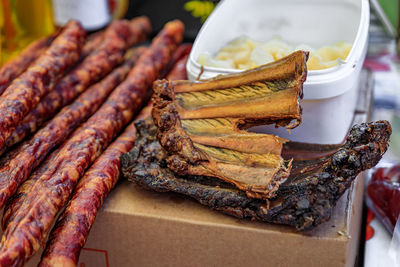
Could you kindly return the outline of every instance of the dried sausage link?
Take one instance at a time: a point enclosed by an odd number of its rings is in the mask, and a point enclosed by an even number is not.
[[[172,66],[176,65],[178,61],[182,59],[184,57],[190,54],[192,48],[192,44],[190,43],[184,43],[186,44],[181,44],[177,49],[172,58],[172,62],[173,62]]]
[[[25,198],[26,194],[30,191],[30,189],[38,177],[36,169],[33,175],[25,182],[18,189],[17,193],[10,197],[11,201],[7,201],[4,211],[2,226],[4,230],[7,225],[9,220],[12,220],[12,216],[18,209]],[[191,45],[184,44],[180,45],[173,55],[171,60],[170,60],[172,67],[166,78],[170,80],[178,80],[187,79],[187,75],[185,67],[183,68],[186,64],[187,59],[190,52]],[[148,113],[151,112],[152,105],[150,104],[143,109],[137,119],[147,116]],[[139,48],[134,52],[140,55],[141,51],[139,49],[145,49],[143,48]],[[42,169],[47,167],[43,167],[43,165],[48,165],[44,163],[39,167]]]
[[[69,73],[55,86],[54,90],[45,97],[42,100],[23,120],[17,127],[14,132],[6,142],[5,148],[7,148],[21,141],[26,137],[36,132],[41,125],[50,118],[62,107],[69,103],[87,88],[91,84],[95,82],[111,71],[114,67],[122,62],[125,51],[130,47],[145,40],[151,31],[150,20],[146,17],[139,17],[130,21],[122,20],[113,22],[104,32],[104,40],[99,48],[95,50],[88,56],[73,70]]]
[[[85,58],[86,57],[91,53],[101,47],[101,45],[104,39],[104,31],[100,31],[92,34],[88,36],[87,41],[84,46],[82,50],[82,53],[81,58]]]
[[[84,41],[85,41],[86,33],[78,21],[70,21],[58,37],[54,40],[49,48],[28,69],[12,82],[0,97],[0,147],[2,147],[6,139],[10,136],[14,129],[27,113],[31,111],[45,94],[52,90],[53,86],[69,67],[73,65],[79,58]]]
[[[26,48],[21,51],[19,55],[7,62],[0,68],[0,96],[12,81],[22,73],[51,45],[52,41],[56,38],[59,33],[59,30],[58,32],[49,36],[44,37],[29,44]],[[98,32],[89,36],[85,44],[82,49],[82,52],[80,58],[84,58],[100,46],[104,36],[102,32]]]
[[[181,44],[174,53],[170,61],[167,66],[163,71],[161,76],[159,77],[164,78],[165,78],[172,69],[175,64],[180,60],[180,58],[191,52],[190,51],[192,46],[192,44],[187,43],[185,44]]]
[[[166,76],[166,79],[171,80],[187,80],[186,64],[189,56],[190,52],[192,46],[188,44],[183,44],[178,48],[173,57],[173,63],[172,67]]]
[[[17,210],[19,210],[23,203],[27,195],[31,190],[34,185],[37,181],[44,173],[50,169],[56,167],[50,163],[55,159],[55,158],[59,152],[64,146],[67,142],[66,141],[56,149],[46,158],[44,162],[35,169],[31,174],[28,180],[27,180],[19,187],[17,191],[13,196],[8,199],[4,207],[2,222],[2,230],[4,231],[7,227],[11,220],[14,224],[20,219],[16,219]],[[82,125],[75,130],[75,131],[70,134],[72,137],[75,133],[81,131]]]
[[[50,45],[59,33],[55,33],[55,34],[42,38],[33,42],[20,52],[20,54],[11,60],[5,63],[0,69],[0,96],[11,82],[28,68]],[[93,51],[98,48],[103,40],[103,31],[90,35],[82,50],[82,53],[80,58],[84,58]]]
[[[136,128],[132,122],[122,134],[109,146],[84,175],[79,182],[64,212],[53,229],[48,240],[45,251],[42,256],[42,260],[39,266],[55,266],[59,263],[63,263],[66,266],[76,266],[79,258],[80,252],[85,243],[98,211],[107,196],[118,180],[120,175],[120,156],[124,153],[128,152],[133,146],[136,138]],[[142,111],[139,117],[149,116],[151,111],[151,107],[146,107]]]
[[[87,56],[92,52],[97,49],[103,40],[103,32],[97,32],[97,33],[90,35],[87,39],[87,40],[82,49],[82,54],[81,52],[80,60],[84,59]],[[31,132],[25,132],[27,133],[22,132],[23,126],[22,128],[19,124],[11,135],[6,141],[3,146],[0,150],[0,155],[2,155],[13,145],[23,140]],[[56,33],[52,36],[46,38],[51,38],[52,41],[56,36]],[[0,75],[0,83],[1,84],[1,77],[2,78]],[[42,105],[40,103],[40,101],[38,105]],[[49,42],[49,46],[50,44],[52,42]],[[2,86],[0,84],[0,86],[0,89]],[[19,135],[16,133],[20,133]],[[2,166],[1,162],[0,166]],[[1,74],[1,69],[0,72]]]
[[[27,194],[33,186],[39,177],[50,167],[49,162],[54,159],[60,149],[57,149],[50,154],[41,165],[32,172],[30,179],[26,181],[19,187],[17,192],[7,201],[4,209],[2,221],[2,230],[6,229],[7,225],[8,225],[9,221],[14,220],[15,215],[17,210],[19,209],[23,202]]]
[[[0,206],[1,208],[7,199],[15,193],[19,185],[26,180],[33,169],[40,164],[50,151],[58,145],[80,124],[89,118],[99,107],[106,99],[110,92],[124,80],[132,67],[146,48],[143,47],[136,50],[130,58],[121,66],[117,68],[107,76],[100,82],[92,86],[87,90],[74,102],[60,111],[48,124],[34,135],[31,139],[20,146],[13,153],[13,157],[3,164],[0,168],[0,179],[2,182],[0,189]]]
[[[29,66],[33,62],[47,49],[57,35],[51,35],[53,36],[45,37],[34,42],[29,45],[17,56],[11,60],[5,63],[0,69],[0,96],[13,80],[26,70]]]
[[[168,73],[166,78],[169,80],[187,80],[188,78],[186,70],[186,65],[189,55],[185,55],[187,56],[182,57],[173,67],[169,73]]]
[[[84,172],[119,132],[132,118],[150,96],[152,83],[169,61],[172,54],[183,37],[183,24],[179,21],[174,21],[166,24],[164,28],[153,41],[149,49],[139,58],[138,62],[128,75],[127,79],[116,88],[107,100],[101,107],[64,145],[51,164],[51,168],[41,175],[28,194],[15,216],[15,220],[9,222],[1,241],[0,254],[0,265],[5,266],[21,264],[27,261],[40,247],[56,215],[68,199],[77,182]]]

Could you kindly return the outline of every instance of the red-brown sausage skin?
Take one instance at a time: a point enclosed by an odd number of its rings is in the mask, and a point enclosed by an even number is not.
[[[176,65],[178,61],[182,59],[184,57],[190,54],[192,48],[192,44],[190,43],[184,43],[179,46],[173,56],[172,59],[173,64],[171,65]],[[171,67],[171,69],[170,72],[172,69]]]
[[[183,55],[175,62],[168,74],[167,73],[166,79],[171,80],[187,80],[188,78],[187,76],[186,65],[189,55],[190,51],[190,49],[187,54]]]
[[[86,57],[94,51],[100,48],[102,43],[104,39],[104,31],[100,31],[92,34],[87,37],[87,41],[83,47],[81,57],[82,59]]]
[[[37,181],[26,197],[24,202],[15,216],[13,221],[10,221],[1,241],[0,254],[0,265],[5,266],[21,264],[25,262],[38,250],[45,239],[47,233],[56,215],[62,208],[68,199],[79,179],[90,165],[116,136],[140,109],[150,96],[151,92],[151,85],[169,61],[172,54],[183,37],[183,24],[179,21],[174,21],[166,24],[163,29],[153,41],[151,46],[139,59],[136,65],[130,72],[126,80],[116,88],[104,104],[64,145],[54,160],[49,163],[50,167]]]
[[[39,167],[34,170],[31,175],[29,180],[26,181],[23,185],[19,187],[17,192],[10,198],[8,200],[5,206],[3,214],[2,223],[2,229],[4,230],[7,226],[10,220],[14,220],[15,215],[17,210],[19,209],[23,202],[26,196],[37,180],[49,167],[49,162],[54,159],[60,149],[56,149],[58,150],[52,152]]]
[[[39,266],[58,266],[58,264],[65,266],[76,266],[79,258],[80,252],[85,243],[98,211],[107,196],[118,180],[120,175],[120,156],[124,153],[128,152],[133,146],[136,138],[136,130],[132,122],[126,129],[123,134],[116,139],[103,153],[90,168],[79,182],[67,207],[53,229],[48,240],[45,251],[42,256],[42,260]],[[150,115],[151,111],[151,107],[146,107],[142,111],[139,117],[145,117]]]
[[[11,82],[28,68],[49,46],[56,36],[55,34],[51,36],[42,38],[34,42],[29,45],[17,56],[11,60],[5,63],[0,69],[0,96]]]
[[[55,150],[51,152],[51,154],[46,158],[42,164],[35,169],[31,174],[28,180],[27,180],[20,186],[15,194],[10,198],[7,201],[4,208],[2,221],[1,224],[3,232],[8,226],[11,221],[15,224],[19,221],[15,218],[18,213],[17,212],[23,204],[25,199],[27,195],[31,190],[39,178],[51,167],[51,163],[55,158],[58,154],[58,153],[64,146],[67,143],[65,142]],[[82,125],[76,129],[70,136],[74,135],[77,132],[82,128]],[[21,216],[18,218],[22,218]]]
[[[7,204],[4,209],[4,213],[2,223],[3,231],[8,224],[9,220],[12,220],[12,215],[18,210],[26,195],[30,190],[36,180],[40,175],[36,174],[41,170],[42,173],[48,167],[46,163],[42,163],[42,164],[31,176],[23,185],[19,187],[17,193],[12,196],[10,200]],[[166,77],[169,80],[187,80],[187,75],[185,66],[190,52],[191,45],[184,44],[179,46],[173,55],[171,60],[172,64],[171,63],[172,67]],[[142,110],[137,119],[147,116],[148,112],[151,112],[151,103]],[[144,48],[140,48],[134,52],[139,53],[143,52],[139,50]]]
[[[188,43],[184,43],[186,44],[181,44],[174,53],[170,61],[165,69],[164,69],[160,78],[166,78],[166,77],[172,69],[177,62],[184,56],[187,54],[189,54],[192,47],[192,44]]]
[[[58,33],[53,34],[35,41],[28,45],[25,49],[21,51],[19,55],[4,64],[0,69],[0,96],[11,82],[28,68],[51,44],[53,40],[57,37]],[[100,46],[103,39],[103,31],[90,35],[82,50],[80,59],[85,57]]]
[[[145,40],[151,31],[151,25],[148,17],[139,17],[129,21],[123,20],[115,21],[105,30],[101,46],[90,54],[75,68],[56,84],[54,90],[42,99],[35,109],[30,112],[17,127],[12,135],[6,142],[5,147],[9,147],[21,141],[26,137],[37,131],[40,126],[57,112],[62,107],[69,103],[87,88],[91,84],[97,81],[111,71],[114,67],[122,62],[125,53],[128,48]],[[97,38],[102,38],[94,36],[91,42],[98,42]]]
[[[12,82],[0,97],[0,146],[1,148],[8,137],[9,137],[17,125],[21,122],[25,115],[33,109],[44,95],[51,91],[54,85],[57,81],[65,72],[69,68],[78,60],[86,37],[86,33],[78,21],[69,21],[64,29],[51,45],[28,69]]]
[[[0,193],[0,207],[2,207],[6,200],[15,193],[19,185],[27,179],[34,168],[39,165],[52,149],[59,145],[77,126],[88,119],[100,106],[104,102],[111,91],[123,81],[140,56],[147,49],[142,47],[137,49],[129,59],[124,64],[113,71],[100,82],[92,86],[87,90],[74,102],[60,111],[46,126],[39,131],[29,140],[18,147],[11,158],[5,162],[0,168],[0,178],[1,182]]]

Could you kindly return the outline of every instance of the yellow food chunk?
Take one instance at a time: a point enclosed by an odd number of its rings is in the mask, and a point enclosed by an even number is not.
[[[225,46],[220,49],[213,59],[209,54],[204,53],[200,55],[198,60],[199,64],[206,66],[223,68],[246,69],[254,68],[274,61],[282,58],[298,50],[310,51],[310,56],[306,66],[310,70],[318,70],[330,68],[339,65],[339,59],[344,60],[346,59],[351,50],[352,45],[343,41],[330,46],[324,46],[317,50],[306,44],[300,44],[294,47],[279,38],[275,38],[269,41],[264,43],[253,40],[245,36],[243,36],[233,40]]]

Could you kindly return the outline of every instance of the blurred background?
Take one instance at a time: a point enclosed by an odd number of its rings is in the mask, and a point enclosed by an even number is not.
[[[146,15],[151,19],[154,33],[158,33],[166,21],[178,18],[183,21],[186,27],[185,36],[185,41],[193,41],[202,24],[214,8],[219,1],[192,1],[184,0],[162,1],[134,0],[37,0],[33,1],[29,0],[0,0],[0,21],[1,37],[0,63],[3,63],[17,54],[32,41],[41,37],[52,33],[67,22],[71,18],[76,19],[81,21],[86,30],[90,32],[101,30],[113,19],[130,18],[140,15]]]

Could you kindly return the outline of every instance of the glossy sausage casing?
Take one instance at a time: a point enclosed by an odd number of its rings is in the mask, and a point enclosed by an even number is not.
[[[0,266],[13,265],[26,262],[40,247],[56,215],[63,207],[79,179],[90,165],[140,109],[150,96],[152,83],[159,75],[161,71],[168,63],[172,54],[183,37],[183,25],[179,20],[168,23],[153,41],[151,46],[140,58],[123,83],[115,89],[108,99],[102,106],[64,145],[54,160],[50,162],[51,168],[40,177],[27,195],[23,203],[15,216],[15,220],[9,222],[2,239],[0,250]]]
[[[55,266],[61,263],[65,266],[76,266],[79,258],[80,252],[85,243],[98,211],[106,197],[119,179],[121,169],[120,164],[120,156],[124,153],[128,152],[133,146],[136,138],[136,129],[133,122],[126,129],[123,134],[116,139],[103,153],[90,168],[79,182],[67,207],[53,229],[48,240],[45,251],[43,253],[41,262],[38,266]],[[141,111],[140,118],[145,117],[150,115],[151,107],[149,106]]]
[[[36,108],[31,111],[17,127],[12,135],[6,142],[6,148],[19,142],[29,135],[37,131],[40,126],[47,120],[53,116],[59,109],[72,101],[90,85],[103,77],[119,64],[123,61],[124,55],[128,48],[145,40],[151,31],[151,25],[148,17],[139,17],[129,21],[123,20],[115,21],[107,28],[103,35],[94,36],[91,40],[94,44],[102,39],[104,40],[99,48],[95,50],[91,53],[76,67],[61,80],[56,85],[53,91],[43,98]]]
[[[10,159],[4,162],[0,168],[0,179],[2,182],[0,189],[0,207],[2,207],[5,201],[16,192],[18,186],[28,178],[32,170],[41,163],[51,150],[61,143],[77,126],[88,119],[99,107],[105,100],[112,90],[122,82],[139,57],[147,48],[138,48],[124,64],[113,71],[100,82],[92,86],[86,91],[74,102],[60,111],[60,113],[56,116],[43,128],[39,131],[28,141],[17,148]]]
[[[0,96],[11,82],[28,68],[31,63],[35,61],[49,46],[56,36],[57,35],[51,35],[53,36],[46,37],[38,40],[34,42],[28,46],[17,56],[11,60],[5,63],[0,69]]]
[[[98,211],[107,196],[118,180],[120,173],[120,156],[132,148],[136,138],[136,129],[132,123],[116,141],[112,143],[90,168],[79,182],[67,207],[50,234],[42,259],[40,266],[54,266],[60,263],[73,266],[77,264],[81,250],[85,243]],[[172,68],[167,77],[169,79],[186,79],[186,71],[182,66],[186,64],[187,57],[190,51],[187,44],[179,47],[173,55],[170,61]],[[142,111],[136,120],[149,116],[151,111],[152,105],[149,103]]]
[[[25,115],[31,111],[39,102],[44,95],[51,91],[54,85],[63,74],[78,60],[86,37],[86,33],[78,21],[70,21],[64,29],[47,50],[29,68],[10,84],[10,85],[0,97],[0,149],[6,140],[11,134],[16,126],[21,122]]]

